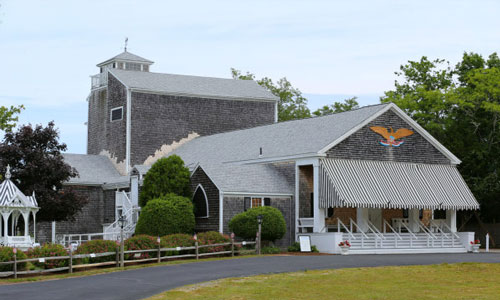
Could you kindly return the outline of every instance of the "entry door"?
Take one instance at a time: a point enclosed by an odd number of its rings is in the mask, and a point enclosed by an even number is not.
[[[369,209],[368,212],[368,218],[371,223],[380,231],[382,231],[382,209]]]

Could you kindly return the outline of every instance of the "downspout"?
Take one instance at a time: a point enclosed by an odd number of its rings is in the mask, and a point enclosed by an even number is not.
[[[131,158],[130,159],[131,151],[131,92],[130,88],[127,88],[126,101],[126,163],[125,170],[126,174],[129,174],[130,170],[130,166]]]
[[[224,193],[220,190],[219,191],[219,232],[222,233],[223,233],[223,212],[224,214],[223,207]]]

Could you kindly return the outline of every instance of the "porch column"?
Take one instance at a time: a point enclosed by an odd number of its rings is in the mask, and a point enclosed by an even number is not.
[[[24,221],[24,235],[25,237],[29,237],[29,214],[30,216],[29,210],[28,212],[24,212],[22,213]]]
[[[7,238],[8,234],[8,223],[9,213],[2,213],[2,215],[4,223],[4,228],[3,226],[4,232],[4,237]]]
[[[357,208],[356,209],[356,223],[359,227],[359,230],[363,232],[367,232],[368,230],[368,222],[367,224],[368,216],[368,208],[365,208],[359,207]],[[356,228],[354,228],[352,229],[357,231]]]
[[[408,225],[409,229],[413,232],[418,232],[419,230],[418,222],[420,221],[419,216],[419,209],[409,209],[408,215],[409,223]]]
[[[456,210],[446,210],[446,223],[450,228],[452,233],[457,231],[456,222]]]
[[[313,165],[313,205],[314,219],[314,223],[313,232],[322,232],[325,226],[325,209],[319,207],[319,161],[316,161]]]

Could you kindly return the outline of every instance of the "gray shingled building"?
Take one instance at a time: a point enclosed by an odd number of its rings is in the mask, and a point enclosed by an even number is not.
[[[89,196],[90,202],[74,221],[57,224],[57,234],[75,234],[78,239],[85,233],[97,233],[113,239],[117,216],[124,213],[132,225],[137,216],[137,197],[143,175],[158,158],[174,154],[179,155],[192,172],[191,181],[196,209],[196,231],[212,230],[229,233],[228,222],[236,214],[256,206],[268,205],[278,208],[284,215],[287,225],[287,234],[277,245],[285,246],[305,235],[323,252],[340,253],[339,241],[349,239],[353,245],[351,250],[358,253],[445,252],[465,252],[474,233],[456,231],[456,210],[477,209],[478,204],[455,167],[461,161],[450,152],[394,104],[372,105],[348,112],[307,119],[277,123],[277,98],[252,81],[153,73],[149,72],[152,62],[127,52],[99,64],[102,72],[92,77],[92,89],[89,96],[88,155],[65,154],[66,161],[78,170],[80,177],[72,180],[65,185]]]

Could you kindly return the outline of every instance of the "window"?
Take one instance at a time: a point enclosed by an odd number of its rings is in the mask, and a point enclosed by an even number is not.
[[[446,219],[446,210],[434,210],[434,219]]]
[[[270,203],[271,199],[270,198],[266,198],[254,197],[255,198],[251,198],[251,207],[269,206],[271,205]]]
[[[110,116],[111,122],[116,121],[122,120],[123,118],[123,107],[112,108],[111,111]]]
[[[141,71],[141,64],[135,63],[126,63],[126,69],[128,70]]]
[[[204,189],[200,183],[197,187],[193,197],[193,201],[194,211],[195,217],[200,218],[208,218],[209,214],[208,213],[208,200]]]

